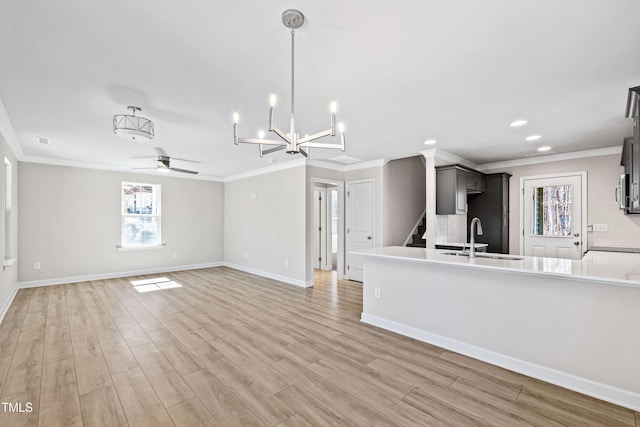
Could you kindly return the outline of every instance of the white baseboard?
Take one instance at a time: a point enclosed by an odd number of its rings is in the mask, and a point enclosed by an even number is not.
[[[16,295],[18,290],[19,290],[19,287],[16,283],[13,288],[8,298],[0,310],[0,324],[1,324],[4,318]]]
[[[79,276],[75,276],[51,279],[46,279],[23,282],[18,282],[17,289],[63,284],[74,283],[95,280],[99,280],[132,276],[154,274],[171,272],[207,268],[223,266],[224,262],[213,262],[211,263],[185,265],[181,265],[126,271]]]
[[[228,262],[224,262],[223,265],[230,268],[245,272],[256,275],[294,285],[300,287],[307,288],[313,286],[313,281],[305,281],[288,277],[257,269],[236,264]]]
[[[640,394],[632,392],[546,367],[511,357],[426,331],[362,312],[361,318],[362,322],[394,332],[476,359],[550,383],[587,395],[619,405],[640,412]]]

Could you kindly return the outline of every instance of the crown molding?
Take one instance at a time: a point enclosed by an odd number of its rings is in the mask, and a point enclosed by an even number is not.
[[[296,167],[303,166],[306,164],[306,160],[303,158],[298,159],[274,165],[270,165],[265,167],[233,175],[228,176],[223,179],[224,182],[228,182],[247,178],[261,175],[278,171]]]
[[[375,159],[377,160],[364,161],[352,164],[344,165],[338,164],[324,160],[311,160],[307,161],[307,165],[321,168],[333,170],[341,172],[346,172],[376,167],[384,166],[389,160],[385,158]]]
[[[564,153],[539,156],[528,158],[519,159],[488,163],[478,165],[477,169],[481,171],[503,168],[538,164],[582,158],[602,156],[615,154],[620,155],[622,151],[622,146],[614,146],[603,148]]]
[[[454,154],[438,148],[434,148],[432,149],[424,150],[420,152],[425,158],[433,158],[442,160],[450,164],[458,164],[467,167],[471,169],[478,169],[478,165]]]
[[[14,155],[18,161],[23,161],[24,153],[22,147],[14,130],[13,126],[1,99],[0,100],[0,133],[12,151]]]
[[[186,179],[198,180],[216,182],[223,182],[223,178],[204,175],[181,174],[173,173],[169,174],[156,171],[152,169],[147,171],[138,170],[134,170],[126,168],[101,164],[90,163],[61,159],[55,159],[32,156],[23,156],[20,162],[55,166],[70,167],[97,170],[125,173],[156,176],[169,178]]]

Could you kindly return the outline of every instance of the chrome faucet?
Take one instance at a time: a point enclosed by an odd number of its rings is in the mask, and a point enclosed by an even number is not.
[[[475,238],[474,225],[477,226],[477,235],[483,235],[483,231],[480,219],[477,217],[475,217],[471,220],[469,233],[470,235],[470,243],[469,258],[475,258]]]

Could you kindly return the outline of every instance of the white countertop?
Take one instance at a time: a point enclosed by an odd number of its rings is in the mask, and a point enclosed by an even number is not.
[[[577,260],[513,255],[503,255],[511,259],[494,259],[477,257],[473,259],[463,256],[445,255],[452,250],[441,250],[409,247],[393,246],[355,252],[366,257],[375,257],[408,261],[444,264],[467,268],[481,268],[495,270],[503,270],[528,274],[556,276],[569,279],[595,281],[640,288],[640,254],[612,252],[589,252],[581,260]]]

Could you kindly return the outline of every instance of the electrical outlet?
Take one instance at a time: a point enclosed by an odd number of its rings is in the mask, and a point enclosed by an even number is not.
[[[248,252],[244,252],[243,257],[245,258],[243,259],[247,259],[249,258],[249,254]]]
[[[178,257],[178,252],[173,252],[173,259],[177,259]]]
[[[607,232],[608,230],[608,224],[593,224],[593,231],[596,232]]]
[[[289,260],[287,259],[285,259],[284,262],[285,267],[289,267]]]
[[[252,200],[256,200],[257,198],[257,193],[255,192],[251,192],[251,198]]]
[[[34,270],[38,270],[42,267],[41,266],[40,262],[34,262],[33,264],[33,268]]]
[[[381,289],[379,288],[374,288],[374,298],[376,299],[380,299],[381,297]]]

